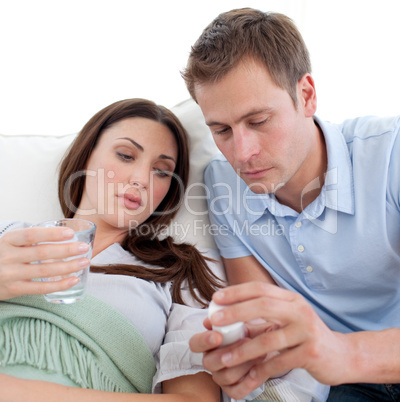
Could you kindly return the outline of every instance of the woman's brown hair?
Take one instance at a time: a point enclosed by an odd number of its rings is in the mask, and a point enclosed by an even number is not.
[[[161,123],[173,133],[178,149],[178,156],[176,166],[168,193],[153,214],[133,231],[129,231],[121,244],[123,248],[130,252],[145,263],[163,267],[164,269],[146,267],[138,265],[111,265],[104,267],[91,267],[92,272],[133,276],[145,280],[163,283],[172,281],[172,297],[175,302],[183,304],[182,288],[187,285],[191,294],[201,305],[206,306],[214,291],[222,284],[207,265],[208,258],[202,256],[198,250],[192,245],[183,243],[175,243],[172,237],[160,238],[161,231],[166,228],[176,214],[182,201],[189,177],[189,156],[188,137],[186,131],[176,116],[166,108],[144,99],[128,99],[111,104],[94,115],[82,129],[68,151],[61,164],[58,185],[59,199],[64,216],[71,219],[74,215],[81,200],[85,183],[85,177],[84,172],[90,156],[103,131],[122,119],[138,117],[145,118]],[[146,225],[146,231],[140,231],[141,225]]]

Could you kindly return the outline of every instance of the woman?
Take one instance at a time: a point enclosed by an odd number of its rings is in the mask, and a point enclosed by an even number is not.
[[[68,261],[30,264],[35,261],[65,258],[83,253],[82,245],[76,242],[53,245],[37,243],[72,239],[73,234],[58,228],[35,228],[23,223],[8,223],[0,226],[0,315],[0,374],[1,400],[23,400],[28,395],[33,400],[113,400],[218,401],[220,391],[189,350],[187,341],[191,335],[201,329],[204,310],[187,305],[205,306],[219,283],[198,251],[188,244],[175,244],[171,237],[161,238],[162,232],[177,212],[187,183],[189,169],[187,136],[178,119],[168,110],[149,101],[135,99],[117,102],[98,112],[85,126],[74,141],[61,165],[59,180],[59,197],[64,216],[92,220],[97,225],[86,298],[72,306],[55,306],[43,301],[41,296],[16,296],[44,294],[67,289],[76,284],[76,279],[71,277],[56,281],[41,282],[34,279],[68,274],[82,269],[89,261],[83,258]],[[142,395],[151,392],[161,392],[166,395]],[[134,350],[133,359],[127,358]]]

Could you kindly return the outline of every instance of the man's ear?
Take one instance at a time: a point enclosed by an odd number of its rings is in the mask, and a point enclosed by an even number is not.
[[[308,72],[298,81],[298,91],[299,107],[302,107],[304,111],[305,117],[311,117],[315,114],[317,107],[317,102],[316,91],[314,81],[312,77]]]

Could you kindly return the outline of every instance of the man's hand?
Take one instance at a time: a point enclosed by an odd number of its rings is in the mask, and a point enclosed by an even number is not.
[[[263,358],[245,362],[228,368],[222,361],[223,356],[232,353],[235,348],[250,340],[246,337],[233,344],[224,347],[220,347],[223,337],[219,332],[211,330],[211,321],[207,318],[204,322],[205,326],[209,331],[194,335],[190,340],[190,348],[194,353],[204,353],[203,362],[204,367],[212,373],[213,379],[228,395],[235,397],[231,390],[232,384],[236,384],[249,373],[250,369],[263,360]],[[258,386],[254,380],[254,390]]]
[[[250,321],[260,319],[273,324],[273,328],[270,326],[254,328],[248,325],[248,337],[224,348],[218,348],[223,339],[221,335],[212,331],[195,335],[189,343],[193,352],[204,353],[203,362],[205,368],[213,373],[213,378],[227,394],[236,399],[243,398],[268,379],[295,368],[304,368],[315,378],[323,383],[334,385],[348,381],[351,376],[348,371],[350,369],[349,358],[351,349],[345,335],[331,331],[322,321],[303,297],[293,292],[269,284],[257,282],[250,282],[229,287],[219,291],[214,295],[213,300],[219,304],[232,305],[214,314],[211,318],[213,325],[228,325],[238,321]],[[210,322],[205,323],[210,328]]]

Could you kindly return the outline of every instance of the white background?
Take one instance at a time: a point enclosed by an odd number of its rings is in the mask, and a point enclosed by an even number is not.
[[[0,134],[66,134],[77,132],[94,113],[110,103],[124,98],[144,97],[169,107],[189,97],[180,72],[185,66],[190,48],[207,24],[221,12],[234,8],[251,7],[285,13],[293,19],[302,33],[310,51],[319,102],[317,114],[321,118],[338,122],[346,118],[367,114],[390,115],[400,114],[400,59],[399,0],[258,0],[203,0],[196,2],[192,0],[139,0],[0,0]]]

